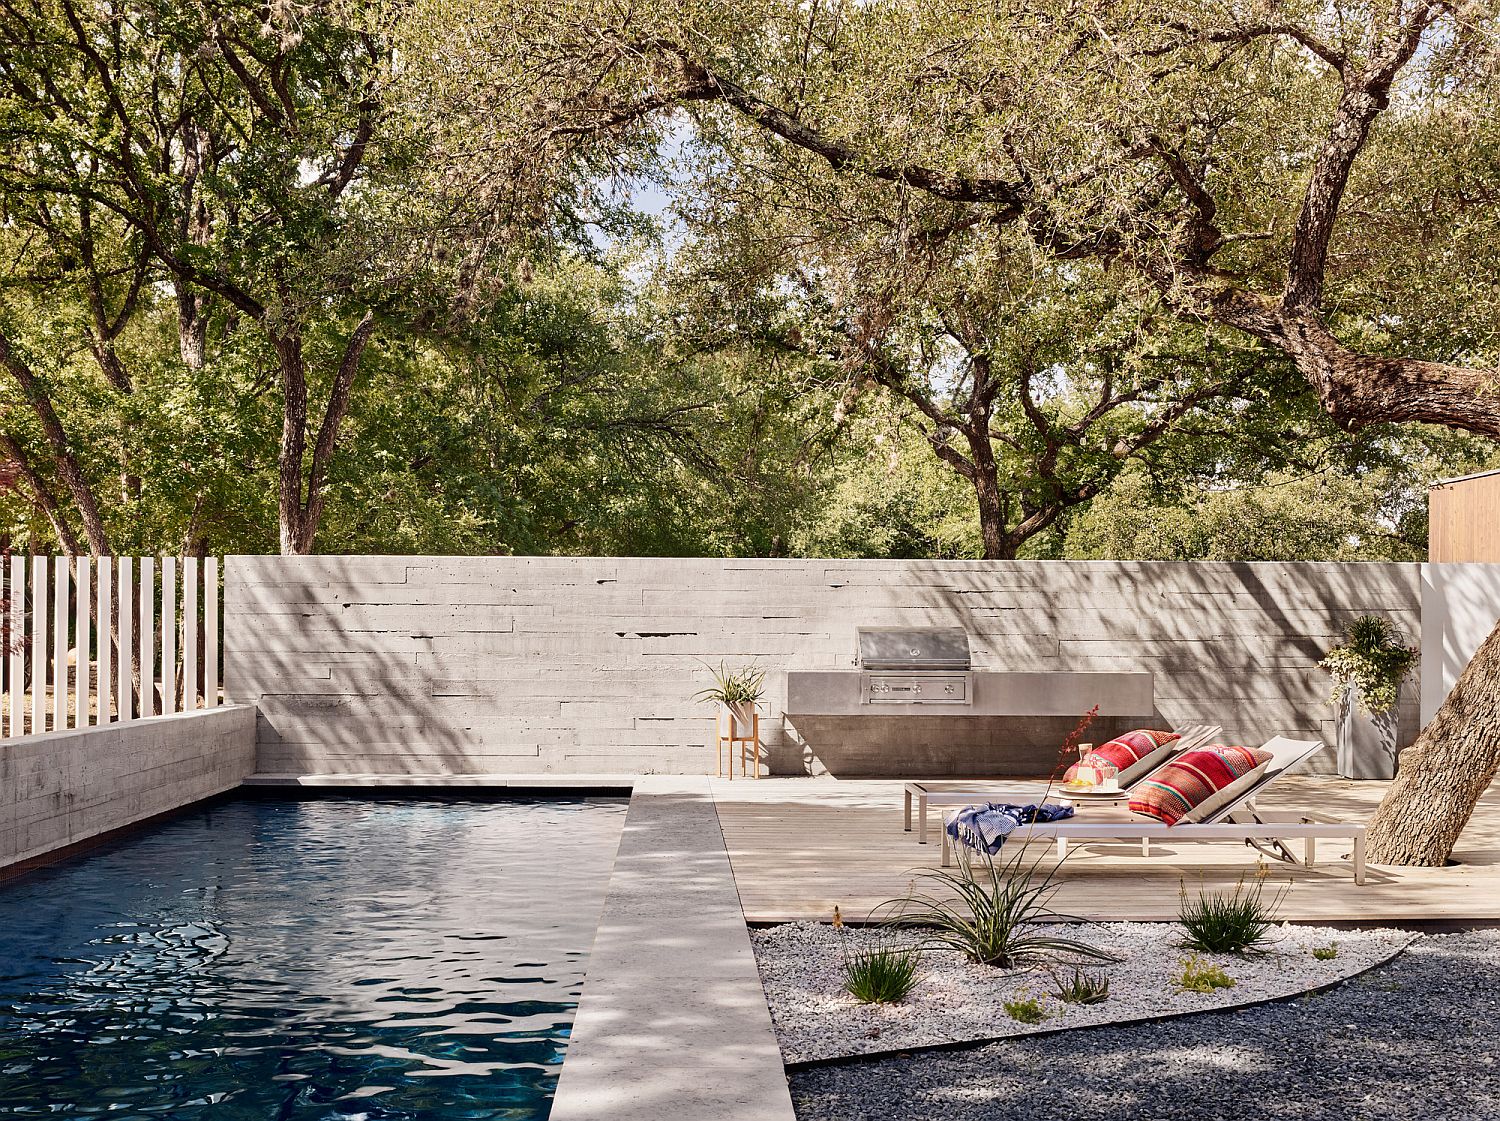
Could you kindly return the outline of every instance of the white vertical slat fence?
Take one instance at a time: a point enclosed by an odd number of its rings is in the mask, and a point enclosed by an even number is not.
[[[219,565],[216,558],[175,557],[151,558],[79,558],[14,555],[0,567],[0,737],[15,737],[221,705],[220,668]]]
[[[53,600],[51,678],[52,728],[58,730],[67,728],[68,691],[67,684],[69,578],[68,561],[58,557],[53,564]]]
[[[25,557],[11,556],[6,591],[19,606],[7,614],[1,632],[8,650],[6,686],[8,717],[4,732],[6,736],[17,737],[23,734],[25,726],[25,694],[24,619],[23,615],[26,583]]]
[[[134,647],[133,632],[133,560],[122,556],[119,560],[119,579],[116,598],[119,605],[117,626],[118,638],[115,649],[115,655],[119,668],[117,672],[117,695],[115,713],[120,717],[131,711],[132,697],[132,674],[126,669],[130,664]]]
[[[31,679],[34,684],[30,689],[31,729],[45,730],[47,663],[47,637],[46,630],[48,591],[47,571],[47,558],[32,558],[32,602],[29,614],[32,629],[26,638],[31,651]]]
[[[137,629],[139,667],[142,678],[142,685],[138,692],[139,716],[146,717],[157,715],[155,689],[145,687],[145,679],[154,677],[156,628],[152,623],[155,616],[155,570],[153,557],[145,556],[139,558],[139,579],[138,584],[139,604],[137,618],[140,624]]]

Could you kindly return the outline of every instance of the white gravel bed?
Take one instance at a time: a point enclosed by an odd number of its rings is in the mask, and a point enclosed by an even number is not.
[[[1111,983],[1108,1000],[1094,1005],[1065,1004],[1056,996],[1052,978],[1044,971],[1005,971],[971,963],[954,950],[925,950],[915,987],[901,1004],[864,1004],[843,990],[842,954],[919,941],[919,932],[847,927],[841,932],[822,923],[792,923],[750,933],[784,1061],[792,1063],[1008,1036],[1237,1006],[1297,994],[1345,979],[1390,959],[1419,936],[1393,929],[1347,931],[1287,924],[1275,928],[1266,953],[1245,955],[1198,955],[1204,962],[1220,965],[1236,984],[1208,993],[1182,992],[1173,982],[1189,952],[1180,947],[1181,927],[1170,923],[1114,923],[1042,928],[1107,950],[1121,960],[1101,966]],[[1029,995],[1041,999],[1048,1016],[1034,1025],[1017,1021],[1005,1010],[1002,1002]],[[1337,956],[1327,960],[1315,959],[1312,950],[1337,943]],[[1061,967],[1057,975],[1070,979],[1071,967]]]

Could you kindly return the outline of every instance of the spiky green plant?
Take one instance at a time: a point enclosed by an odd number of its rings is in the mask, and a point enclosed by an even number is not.
[[[914,947],[894,947],[859,951],[849,956],[843,963],[845,989],[863,1003],[895,1003],[904,1000],[917,982],[921,951]]]
[[[697,692],[694,699],[730,705],[750,704],[759,700],[763,694],[766,671],[752,664],[738,669],[730,669],[722,660],[716,668],[703,663],[712,676],[713,685]]]
[[[936,881],[941,890],[930,894],[915,894],[882,905],[893,910],[900,924],[927,928],[924,945],[958,950],[973,962],[1003,969],[1021,969],[1053,964],[1076,964],[1117,960],[1108,952],[1080,941],[1039,932],[1039,926],[1071,921],[1051,910],[1050,902],[1057,890],[1055,865],[1038,875],[1043,856],[1027,863],[1022,846],[1016,845],[1016,856],[997,865],[993,857],[983,853],[961,855],[956,869],[924,873],[923,879]],[[979,859],[987,873],[981,882],[972,865]]]
[[[1109,998],[1110,984],[1108,977],[1102,973],[1092,973],[1075,968],[1069,978],[1063,979],[1053,973],[1053,980],[1058,998],[1065,1003],[1087,1005],[1102,1003]]]
[[[1196,898],[1189,898],[1184,884],[1181,890],[1179,921],[1184,931],[1183,948],[1210,953],[1235,953],[1262,952],[1270,940],[1269,933],[1276,923],[1278,910],[1287,888],[1268,901],[1263,894],[1268,869],[1262,863],[1258,868],[1252,885],[1247,886],[1243,874],[1231,892],[1209,892],[1200,888]]]

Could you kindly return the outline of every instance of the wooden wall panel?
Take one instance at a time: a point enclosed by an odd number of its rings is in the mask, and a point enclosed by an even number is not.
[[[1441,563],[1470,562],[1500,562],[1500,471],[1452,481],[1429,490],[1429,561]]]

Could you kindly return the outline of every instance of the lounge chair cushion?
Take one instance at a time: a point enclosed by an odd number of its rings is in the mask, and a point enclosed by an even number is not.
[[[1129,805],[1130,812],[1172,825],[1206,820],[1259,781],[1272,757],[1271,752],[1240,746],[1213,745],[1189,751],[1156,772],[1134,789]]]
[[[1123,734],[1098,746],[1081,760],[1069,768],[1064,777],[1064,781],[1071,781],[1080,765],[1106,762],[1118,770],[1118,780],[1122,788],[1149,772],[1169,757],[1175,744],[1181,737],[1177,732],[1158,730],[1138,729]]]

